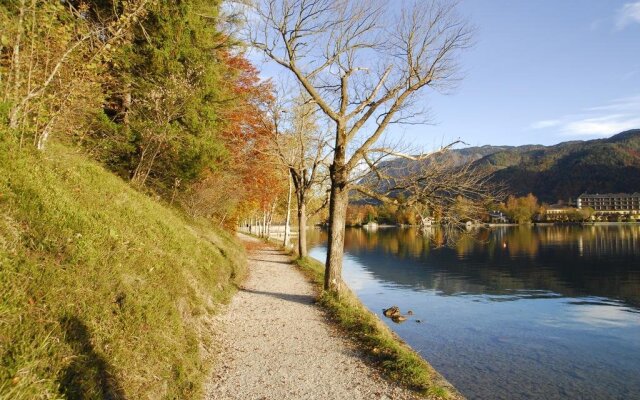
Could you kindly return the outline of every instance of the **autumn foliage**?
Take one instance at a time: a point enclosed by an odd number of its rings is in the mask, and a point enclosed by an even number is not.
[[[231,228],[237,225],[239,216],[245,216],[258,213],[271,218],[278,199],[283,193],[285,189],[286,176],[283,171],[276,168],[274,158],[267,150],[271,133],[271,126],[265,123],[265,106],[274,100],[270,82],[260,80],[257,69],[241,54],[226,52],[222,59],[228,69],[226,82],[227,86],[226,90],[231,94],[229,106],[223,112],[224,125],[221,135],[226,148],[226,155],[221,172],[211,170],[207,171],[206,177],[197,183],[193,194],[201,196],[205,191],[213,195],[204,203],[214,211],[210,214]]]
[[[263,151],[270,127],[264,124],[264,106],[273,100],[271,84],[260,79],[258,71],[244,55],[241,43],[216,22],[223,21],[220,3],[195,0],[176,2],[157,2],[148,0],[84,2],[34,2],[11,0],[0,3],[0,129],[5,130],[22,146],[32,146],[44,151],[52,141],[79,148],[140,190],[161,198],[174,205],[182,205],[190,215],[209,218],[222,225],[233,226],[238,214],[270,209],[282,190],[282,176]]]

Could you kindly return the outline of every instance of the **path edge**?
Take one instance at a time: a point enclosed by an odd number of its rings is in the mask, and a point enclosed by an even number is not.
[[[347,286],[339,298],[330,295],[323,290],[324,276],[324,264],[310,257],[298,258],[296,253],[286,249],[279,243],[243,233],[238,233],[238,238],[242,241],[244,237],[261,240],[266,244],[290,257],[291,265],[305,276],[314,289],[316,303],[328,316],[328,322],[338,328],[344,338],[352,343],[362,354],[365,361],[381,373],[382,377],[427,399],[465,400],[464,396],[425,359],[394,332],[374,313],[369,310]]]

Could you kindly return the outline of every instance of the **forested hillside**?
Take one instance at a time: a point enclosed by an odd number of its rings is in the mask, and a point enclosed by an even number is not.
[[[45,152],[51,141],[77,148],[139,189],[185,207],[190,214],[215,217],[233,225],[236,210],[248,207],[260,209],[270,206],[281,185],[263,183],[281,172],[272,168],[256,173],[265,166],[264,153],[260,149],[268,132],[263,119],[264,104],[272,100],[270,84],[259,80],[258,72],[243,55],[244,45],[234,36],[236,16],[223,14],[220,1],[193,0],[160,2],[147,0],[119,1],[34,2],[23,0],[0,1],[0,24],[3,28],[0,44],[0,127],[22,147],[35,147]],[[225,196],[214,197],[224,187]]]
[[[517,146],[492,146],[472,147],[451,150],[420,162],[428,165],[432,162],[449,164],[453,167],[471,163],[473,167],[489,172],[493,181],[504,185],[508,194],[523,196],[532,193],[541,200],[548,203],[554,203],[559,200],[574,199],[582,193],[631,192],[640,191],[640,130],[630,130],[605,139],[563,142],[552,146],[533,145]],[[401,175],[410,170],[415,162],[398,158],[384,164],[393,174]]]
[[[491,171],[494,180],[504,182],[511,193],[518,195],[532,193],[542,200],[551,203],[561,200],[574,199],[582,193],[633,192],[640,191],[640,130],[631,130],[605,139],[585,141],[564,142],[554,146],[543,147],[526,151],[498,151],[475,162],[476,166],[487,168]]]

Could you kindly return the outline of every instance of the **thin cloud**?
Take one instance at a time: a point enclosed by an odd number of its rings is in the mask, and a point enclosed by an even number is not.
[[[532,129],[544,129],[558,126],[563,123],[562,122],[561,120],[542,120],[534,123],[529,127]]]
[[[609,136],[627,130],[640,127],[640,118],[627,115],[614,115],[616,116],[611,116],[596,118],[589,118],[577,121],[573,121],[566,124],[563,128],[562,132],[565,134],[575,136]]]
[[[640,23],[640,1],[629,3],[624,4],[618,12],[616,20],[616,28],[620,30],[623,29],[629,25],[636,23]]]
[[[619,112],[640,111],[640,96],[633,96],[624,98],[616,99],[612,101],[605,105],[593,107],[587,109],[588,112],[600,112],[604,111],[609,112]]]
[[[638,70],[632,70],[623,75],[621,78],[622,81],[627,81],[631,79],[637,75],[638,74]]]
[[[530,125],[529,129],[553,129],[563,136],[610,136],[626,130],[640,128],[640,96],[634,96],[615,100],[603,105],[589,108],[578,114],[566,115],[559,118],[537,121]]]
[[[600,29],[603,24],[606,20],[604,19],[599,19],[592,21],[589,27],[590,30],[592,31],[596,31]]]

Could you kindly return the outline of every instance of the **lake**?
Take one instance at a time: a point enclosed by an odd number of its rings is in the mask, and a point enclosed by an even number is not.
[[[640,399],[640,225],[608,225],[604,226],[577,226],[503,227],[484,230],[462,238],[452,247],[436,246],[443,241],[441,231],[435,228],[421,236],[413,228],[347,229],[345,240],[344,279],[367,307],[378,315],[404,340],[422,355],[469,399]],[[324,262],[326,253],[326,232],[315,229],[309,231],[311,256]],[[397,324],[382,316],[382,309],[396,304],[404,312],[411,309],[414,313],[405,323]]]

